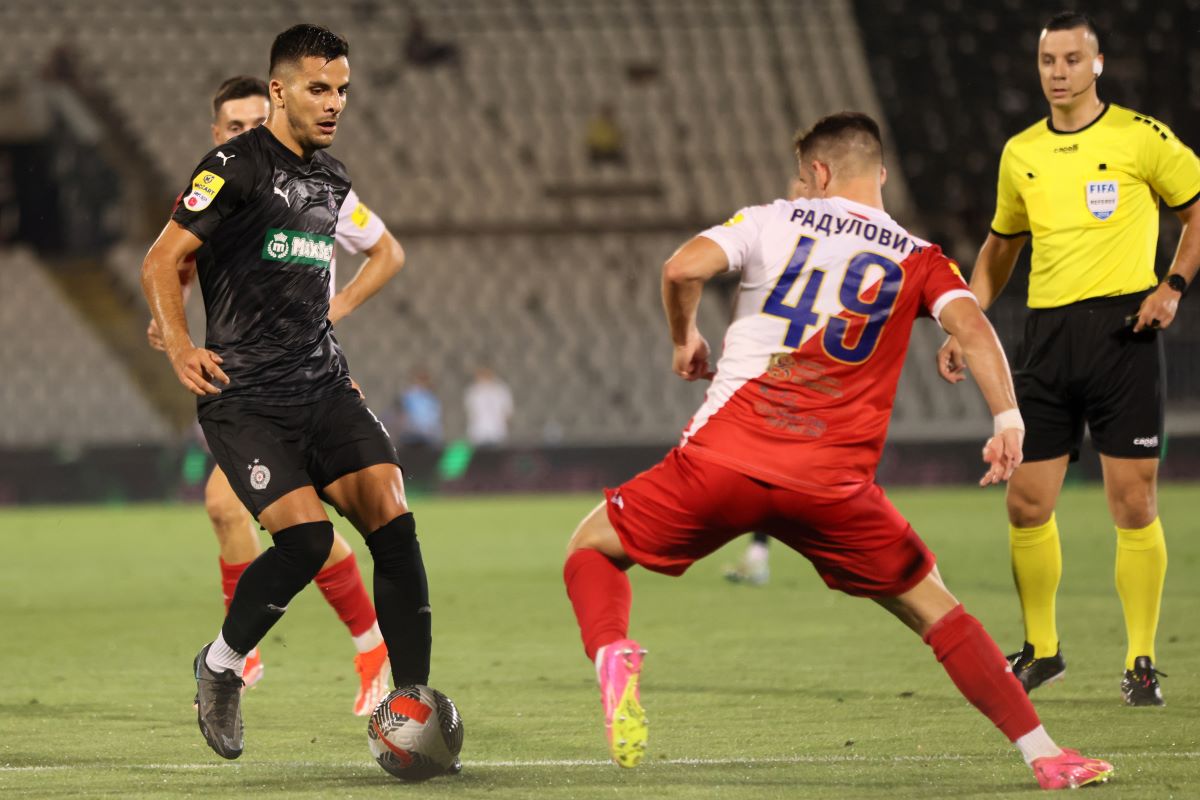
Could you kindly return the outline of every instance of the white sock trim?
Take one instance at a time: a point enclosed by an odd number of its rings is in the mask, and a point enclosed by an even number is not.
[[[1031,765],[1034,760],[1045,757],[1054,757],[1060,755],[1062,751],[1049,736],[1041,724],[1033,730],[1017,739],[1014,743],[1021,753],[1027,765]]]
[[[368,630],[357,636],[352,636],[353,643],[358,653],[363,653],[372,651],[384,642],[377,620]]]
[[[243,675],[246,657],[232,649],[223,638],[223,634],[219,633],[216,639],[209,648],[205,661],[208,667],[215,672],[219,673],[231,669],[240,677]]]

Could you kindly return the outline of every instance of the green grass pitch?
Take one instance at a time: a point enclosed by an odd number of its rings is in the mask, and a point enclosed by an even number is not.
[[[675,580],[635,570],[633,633],[649,650],[642,693],[651,719],[650,755],[640,768],[628,772],[606,763],[598,694],[560,581],[565,539],[597,496],[417,499],[414,504],[432,585],[435,639],[433,683],[457,701],[466,723],[463,775],[408,787],[389,777],[369,759],[364,720],[349,713],[355,686],[350,638],[315,589],[306,589],[263,644],[266,676],[245,698],[246,752],[237,762],[224,762],[206,747],[195,723],[190,667],[195,651],[215,634],[221,618],[215,545],[199,506],[44,508],[0,511],[0,797],[97,797],[816,798],[1011,797],[1036,791],[1031,775],[1001,734],[961,699],[924,644],[871,602],[830,593],[800,556],[776,547],[769,586],[751,589],[723,583],[720,569],[741,551],[739,542]],[[1088,792],[1106,798],[1200,798],[1200,488],[1164,486],[1161,500],[1171,557],[1158,650],[1168,705],[1162,709],[1126,709],[1118,698],[1125,634],[1113,582],[1114,534],[1098,487],[1068,488],[1059,510],[1066,563],[1058,610],[1068,668],[1067,680],[1033,695],[1047,728],[1060,742],[1112,760],[1118,770],[1111,784]],[[892,492],[893,499],[935,550],[949,586],[1008,651],[1020,645],[1020,618],[1010,577],[1001,492],[964,489]],[[370,559],[359,545],[360,562],[369,577]]]

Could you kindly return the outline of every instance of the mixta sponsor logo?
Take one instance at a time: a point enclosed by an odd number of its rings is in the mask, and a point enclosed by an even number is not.
[[[264,260],[311,265],[328,268],[334,256],[334,238],[309,232],[272,228],[266,232],[261,256]]]

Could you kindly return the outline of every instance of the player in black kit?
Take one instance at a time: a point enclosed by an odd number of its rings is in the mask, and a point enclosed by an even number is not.
[[[315,25],[298,25],[277,36],[270,53],[270,116],[265,124],[241,134],[203,157],[175,214],[144,259],[142,283],[179,381],[198,397],[198,416],[210,449],[242,501],[274,541],[242,574],[218,638],[200,650],[194,664],[199,725],[209,745],[222,757],[237,758],[244,748],[240,701],[244,658],[283,614],[293,597],[315,576],[330,552],[334,532],[321,501],[328,500],[363,534],[374,561],[374,600],[396,685],[427,683],[432,640],[426,575],[394,448],[387,434],[351,383],[347,364],[329,323],[329,270],[339,209],[351,184],[344,166],[323,151],[332,144],[349,85],[348,43],[341,37]],[[178,276],[179,264],[194,251],[208,319],[205,347],[197,347],[189,337]]]

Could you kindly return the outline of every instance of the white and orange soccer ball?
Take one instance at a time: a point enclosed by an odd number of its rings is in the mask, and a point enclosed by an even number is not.
[[[412,685],[396,689],[383,699],[373,712],[368,723],[368,741],[373,757],[385,771],[405,781],[421,781],[449,773],[456,762],[463,743],[463,723],[455,705],[446,695],[425,685]]]

